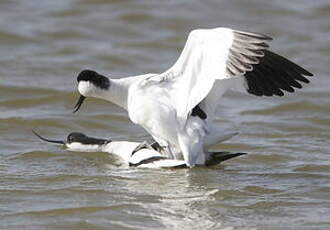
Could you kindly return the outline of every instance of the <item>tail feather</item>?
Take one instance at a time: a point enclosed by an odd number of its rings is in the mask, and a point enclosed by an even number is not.
[[[216,165],[222,162],[230,159],[236,157],[243,155],[245,155],[248,153],[239,153],[221,152],[211,152],[209,158],[206,160],[205,165],[206,166],[211,166]]]

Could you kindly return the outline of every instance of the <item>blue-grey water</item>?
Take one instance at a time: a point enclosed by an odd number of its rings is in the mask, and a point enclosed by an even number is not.
[[[222,229],[226,230],[243,229],[320,229],[325,230],[330,229],[330,67],[330,2],[326,0],[261,1],[176,0],[59,0],[55,1],[33,0],[0,0],[0,229]],[[90,68],[111,77],[116,77],[153,72],[162,72],[175,62],[191,29],[223,26],[268,34],[274,38],[270,48],[300,64],[315,74],[310,83],[298,92],[281,98],[262,98],[235,93],[226,94],[218,111],[218,125],[229,131],[239,131],[240,135],[214,148],[218,150],[249,152],[247,156],[231,160],[217,167],[174,170],[151,170],[130,168],[120,165],[114,157],[104,153],[73,153],[56,146],[40,142],[31,132],[32,127],[47,137],[62,139],[71,131],[78,131],[94,136],[125,140],[142,140],[150,138],[141,128],[132,124],[123,110],[109,103],[89,98],[77,115],[70,113],[78,96],[76,90],[76,76],[83,69]]]

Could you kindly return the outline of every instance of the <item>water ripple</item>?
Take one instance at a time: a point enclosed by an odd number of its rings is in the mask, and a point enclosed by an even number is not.
[[[0,229],[217,229],[227,230],[258,229],[318,229],[325,230],[330,229],[329,217],[330,167],[329,158],[330,120],[329,65],[329,4],[327,0],[262,1],[258,0],[245,1],[191,0],[166,1],[98,0],[17,1],[0,0],[0,131],[0,217]],[[189,31],[196,28],[226,26],[269,34],[275,38],[271,45],[271,49],[295,61],[315,74],[310,83],[297,92],[281,98],[252,97],[237,93],[228,93],[220,102],[217,125],[224,130],[239,131],[239,135],[228,141],[214,146],[214,150],[248,152],[246,156],[229,161],[217,167],[174,170],[151,170],[130,168],[120,163],[117,158],[105,153],[90,153],[68,152],[57,145],[47,145],[31,134],[32,127],[50,138],[63,139],[71,132],[78,131],[89,135],[120,140],[143,140],[151,138],[143,129],[131,123],[126,112],[112,104],[95,99],[88,99],[77,114],[71,113],[78,96],[76,89],[76,75],[83,69],[90,68],[112,78],[151,72],[162,72],[174,63],[179,55]]]

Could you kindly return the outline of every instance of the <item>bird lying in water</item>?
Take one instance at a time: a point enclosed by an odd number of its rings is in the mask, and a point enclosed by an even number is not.
[[[221,97],[228,89],[234,89],[258,96],[283,96],[285,91],[294,93],[294,88],[302,88],[302,83],[308,83],[306,76],[313,76],[310,72],[276,53],[269,51],[267,42],[272,39],[268,36],[261,34],[235,30],[228,28],[217,28],[213,29],[200,29],[192,31],[189,35],[183,51],[174,65],[163,73],[158,74],[154,73],[117,79],[110,79],[92,70],[84,70],[78,74],[78,90],[81,95],[75,107],[74,112],[78,111],[86,97],[97,97],[115,103],[128,111],[129,118],[133,123],[141,125],[153,138],[159,145],[163,147],[171,158],[183,160],[189,168],[195,165],[204,164],[208,161],[207,144],[212,142],[221,131],[214,129],[215,112]]]
[[[65,141],[59,140],[53,140],[40,136],[36,131],[31,131],[39,138],[44,141],[52,143],[60,144],[70,151],[81,152],[104,152],[112,154],[118,157],[126,164],[133,167],[156,168],[183,168],[187,166],[183,160],[177,160],[168,158],[158,151],[156,145],[153,149],[147,148],[142,148],[137,151],[135,150],[141,143],[137,142],[121,141],[114,141],[107,139],[95,138],[86,136],[85,134],[76,132],[70,133]],[[246,153],[215,152],[210,152],[209,161],[205,162],[205,164],[199,166],[213,166],[232,158],[246,154]],[[235,135],[234,133],[223,136],[223,141],[228,139]]]

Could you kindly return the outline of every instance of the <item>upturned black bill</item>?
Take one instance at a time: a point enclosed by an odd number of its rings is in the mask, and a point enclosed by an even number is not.
[[[53,140],[45,138],[41,136],[33,130],[31,131],[39,138],[44,141],[52,143],[63,144],[64,146],[65,142],[64,141],[58,140]]]
[[[81,95],[78,100],[75,106],[74,107],[73,113],[77,112],[80,108],[86,98],[86,97]]]

